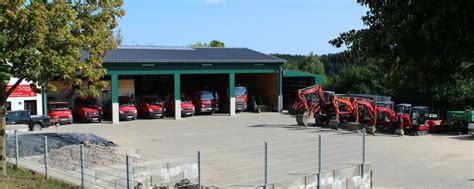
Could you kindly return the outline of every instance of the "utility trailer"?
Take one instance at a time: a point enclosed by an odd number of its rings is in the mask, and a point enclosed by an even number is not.
[[[447,117],[448,121],[459,133],[460,134],[465,134],[469,132],[470,130],[471,134],[473,134],[474,128],[474,111],[472,110],[467,110],[463,111],[448,111],[447,113]]]

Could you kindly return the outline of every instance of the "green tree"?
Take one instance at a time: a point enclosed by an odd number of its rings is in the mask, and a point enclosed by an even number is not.
[[[196,43],[190,45],[191,47],[196,48],[211,47],[215,47],[224,48],[225,46],[226,45],[222,42],[217,40],[213,40],[209,43],[196,42]]]
[[[105,73],[101,63],[108,50],[116,48],[116,41],[113,35],[113,29],[117,27],[116,19],[124,15],[122,7],[123,2],[119,0],[73,1],[59,0],[55,1],[33,0],[29,1],[20,0],[18,1],[0,2],[0,129],[0,178],[6,178],[5,147],[5,103],[8,97],[22,81],[26,80],[32,83],[39,93],[47,90],[55,90],[54,86],[47,86],[50,80],[59,80],[72,85],[80,86],[84,83],[89,84],[87,89],[79,89],[79,94],[89,93],[97,95],[99,90],[104,84],[101,80]],[[19,79],[7,92],[7,85],[12,76]],[[81,60],[83,51],[88,54],[88,59]]]
[[[274,56],[285,59],[289,61],[286,65],[285,63],[285,68],[295,70],[313,73],[319,74],[323,74],[323,76],[325,72],[323,63],[319,60],[318,56],[317,56],[312,53],[309,54],[309,55],[305,57],[300,55],[292,55],[278,54],[274,54]]]
[[[474,11],[474,1],[470,0],[451,1],[437,0],[405,1],[396,0],[390,1],[366,0],[357,0],[362,5],[368,7],[369,11],[362,19],[367,28],[358,30],[353,30],[343,33],[336,39],[330,41],[335,47],[347,46],[352,54],[357,57],[372,58],[383,60],[378,66],[381,72],[389,76],[386,85],[390,86],[396,98],[409,99],[412,103],[431,104],[439,109],[448,108],[459,108],[453,104],[473,104],[473,93],[466,94],[466,88],[456,86],[466,86],[472,83],[474,73],[474,32],[472,11]],[[456,94],[462,93],[467,95],[453,95],[445,91],[453,91],[455,87]]]

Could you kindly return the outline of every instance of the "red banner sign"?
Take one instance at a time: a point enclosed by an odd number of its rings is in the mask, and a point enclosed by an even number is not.
[[[18,87],[11,93],[9,97],[35,97],[37,94],[31,89],[30,85],[18,85]],[[9,85],[6,90],[7,91],[13,86]]]

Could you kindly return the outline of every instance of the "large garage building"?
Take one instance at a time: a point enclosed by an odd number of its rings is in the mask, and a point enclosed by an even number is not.
[[[246,86],[251,93],[259,97],[263,104],[267,104],[271,111],[281,111],[284,107],[283,98],[283,89],[305,80],[305,85],[320,83],[314,74],[298,73],[283,69],[283,65],[286,61],[282,59],[245,48],[202,48],[180,47],[134,46],[123,46],[109,52],[102,62],[107,71],[105,79],[110,81],[109,89],[104,91],[99,100],[112,103],[112,123],[119,123],[119,96],[135,96],[155,94],[164,97],[171,97],[174,102],[174,113],[175,119],[181,119],[181,94],[203,89],[213,89],[218,91],[220,98],[227,98],[228,115],[233,116],[236,112],[235,86]],[[48,93],[48,99],[72,101],[64,98],[71,92],[63,92],[63,94]],[[284,85],[284,78],[287,80]],[[84,55],[85,60],[88,55]]]

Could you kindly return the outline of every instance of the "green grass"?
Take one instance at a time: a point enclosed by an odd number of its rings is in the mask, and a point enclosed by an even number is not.
[[[44,175],[28,170],[21,168],[14,168],[13,164],[8,164],[7,167],[8,179],[0,181],[0,189],[76,189],[81,187],[75,186],[58,180],[50,179],[44,179]]]

